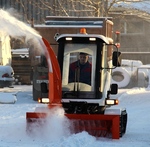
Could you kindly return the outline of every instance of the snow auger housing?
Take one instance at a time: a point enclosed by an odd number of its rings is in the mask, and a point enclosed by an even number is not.
[[[94,136],[101,137],[112,137],[113,139],[117,139],[125,133],[126,129],[127,117],[126,109],[110,108],[110,106],[118,104],[118,100],[109,98],[111,94],[117,94],[118,86],[115,84],[111,84],[111,71],[113,67],[120,66],[120,53],[117,48],[115,49],[113,48],[117,46],[112,44],[113,40],[102,35],[74,34],[64,34],[57,37],[58,47],[58,54],[57,59],[54,53],[49,44],[44,38],[43,41],[48,50],[47,58],[49,62],[49,88],[46,83],[41,83],[41,90],[43,93],[49,91],[49,98],[41,98],[40,102],[48,104],[49,112],[51,108],[58,106],[64,108],[65,114],[67,118],[73,121],[74,127],[74,132],[77,133],[85,130],[90,134]],[[80,65],[74,67],[76,72],[74,75],[74,81],[69,82],[69,74],[70,64],[78,60],[80,53],[86,53],[89,59],[88,59],[91,64],[91,68],[90,83],[86,83],[80,81],[80,74],[82,71],[78,69]],[[33,128],[30,128],[30,124],[35,122],[38,119],[47,117],[46,113],[43,111],[37,112],[26,112],[27,126],[27,130],[29,131]],[[113,50],[115,51],[112,53]]]

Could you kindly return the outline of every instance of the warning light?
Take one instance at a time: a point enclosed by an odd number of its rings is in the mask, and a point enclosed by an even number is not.
[[[120,48],[120,43],[115,43],[115,45],[118,47],[116,48]]]
[[[86,29],[85,28],[81,28],[80,31],[81,34],[87,34],[86,31]]]
[[[116,41],[115,45],[118,47],[116,48],[120,48],[120,33],[121,32],[117,31],[115,32],[116,36],[115,43]]]
[[[116,34],[120,34],[120,32],[118,31],[116,31]]]

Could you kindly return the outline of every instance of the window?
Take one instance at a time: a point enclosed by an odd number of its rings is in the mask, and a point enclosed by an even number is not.
[[[62,83],[62,87],[65,87],[69,85],[70,90],[68,91],[72,91],[74,87],[71,87],[75,85],[75,83],[79,83],[80,85],[79,90],[82,91],[94,91],[95,80],[95,74],[96,56],[96,47],[98,47],[94,44],[72,44],[70,43],[65,45],[64,56],[63,70]],[[88,73],[89,68],[85,69],[81,71],[82,66],[79,71],[76,70],[78,69],[73,66],[77,72],[76,74],[72,74],[75,76],[73,76],[75,81],[74,80],[71,85],[71,82],[69,80],[69,72],[70,64],[74,62],[79,61],[80,53],[82,52],[87,53],[89,58],[88,59],[89,63],[92,64],[91,70],[91,74],[90,76],[91,80],[90,84],[88,84],[82,80],[82,77],[80,76],[80,82],[78,77],[79,75],[79,73],[83,72],[84,70]],[[89,77],[87,74],[85,76]],[[84,85],[84,86],[81,85],[85,84]],[[85,86],[86,84],[86,88]]]

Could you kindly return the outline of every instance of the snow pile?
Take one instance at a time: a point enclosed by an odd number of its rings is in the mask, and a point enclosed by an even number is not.
[[[112,77],[112,81],[111,82],[115,84],[119,84],[118,85],[119,88],[126,87],[129,83],[131,78],[131,74],[124,68],[122,67],[118,67],[114,69],[113,68]]]
[[[117,83],[119,88],[130,87],[140,86],[141,87],[146,87],[147,85],[147,81],[149,74],[148,64],[147,66],[144,66],[142,62],[139,60],[128,60],[124,59],[123,58],[121,67],[118,67],[112,70],[112,83]]]
[[[16,94],[14,93],[0,93],[0,104],[13,104],[17,101]]]

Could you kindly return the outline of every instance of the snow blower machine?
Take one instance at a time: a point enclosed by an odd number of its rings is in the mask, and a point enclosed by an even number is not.
[[[58,35],[56,39],[58,43],[58,54],[57,58],[52,49],[47,41],[43,37],[43,41],[47,49],[47,53],[46,54],[49,67],[49,84],[47,88],[47,83],[41,83],[41,89],[42,93],[48,93],[48,98],[42,97],[38,100],[42,103],[46,103],[48,111],[56,107],[60,107],[64,109],[65,115],[70,121],[72,121],[74,133],[78,133],[83,131],[87,131],[91,135],[98,137],[106,137],[115,139],[119,139],[126,132],[127,118],[127,113],[125,108],[119,108],[113,105],[118,105],[118,100],[110,96],[117,94],[118,90],[117,84],[111,83],[111,75],[112,69],[120,65],[120,56],[121,54],[118,50],[117,46],[113,42],[112,38],[106,37],[102,35],[92,34],[87,34],[85,29],[83,27],[79,34],[66,34]],[[39,122],[40,124],[40,119],[44,119],[48,116],[48,112],[43,109],[36,108],[35,112],[26,112],[27,128],[28,133],[32,130],[31,125],[32,123]],[[88,56],[88,61],[89,63],[88,68],[85,69],[79,61],[79,57],[84,54],[84,55]],[[70,75],[71,73],[70,68],[74,69],[73,80],[70,80]],[[90,82],[85,82],[89,79],[90,77]],[[90,75],[86,76],[87,72]],[[84,77],[87,80],[83,80]],[[81,73],[83,75],[81,78]]]

